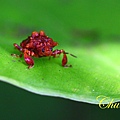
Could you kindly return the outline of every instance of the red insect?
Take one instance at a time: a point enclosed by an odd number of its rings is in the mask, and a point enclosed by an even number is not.
[[[21,53],[20,55],[12,54],[11,55],[13,56],[22,57],[22,55],[24,55],[24,59],[27,64],[28,64],[28,68],[30,68],[34,66],[34,62],[32,58],[32,56],[35,57],[45,57],[49,56],[49,57],[51,56],[56,57],[56,56],[61,54],[61,53],[63,54],[62,65],[62,66],[66,67],[70,67],[72,65],[66,65],[67,63],[67,58],[66,54],[69,54],[63,50],[64,49],[60,50],[57,49],[53,51],[53,47],[57,46],[59,44],[51,39],[53,38],[49,38],[49,37],[45,35],[44,31],[36,32],[37,31],[32,32],[31,36],[30,36],[26,39],[21,42],[20,45],[19,47],[19,45],[15,43],[13,44],[15,48],[17,48]],[[71,56],[75,57],[77,56],[75,56],[71,54],[70,54]]]

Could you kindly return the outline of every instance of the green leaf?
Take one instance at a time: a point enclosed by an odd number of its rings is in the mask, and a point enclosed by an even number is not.
[[[59,58],[51,58],[50,60],[47,58],[35,58],[35,67],[29,70],[23,59],[13,57],[9,54],[14,53],[19,53],[17,50],[13,49],[12,43],[15,42],[11,39],[9,44],[4,43],[0,49],[0,58],[1,56],[0,63],[1,63],[0,70],[0,79],[4,81],[12,84],[32,92],[39,94],[54,96],[57,96],[67,98],[74,100],[92,103],[99,103],[96,99],[97,96],[101,95],[108,96],[115,99],[115,101],[119,100],[119,87],[120,80],[119,82],[120,75],[119,70],[120,70],[119,66],[120,64],[119,60],[120,56],[114,51],[119,50],[119,45],[115,44],[105,44],[97,45],[93,47],[87,48],[82,47],[81,49],[77,48],[73,48],[71,47],[65,49],[68,51],[74,52],[74,54],[79,58],[74,58],[68,55],[69,63],[73,65],[73,67],[71,68],[65,68],[61,66],[61,62],[62,56]]]
[[[102,98],[108,97],[102,103],[108,103],[113,98],[115,102],[120,100],[120,94],[119,96],[120,88],[120,53],[119,55],[120,47],[119,42],[114,42],[115,38],[105,37],[105,35],[110,36],[115,31],[106,30],[102,22],[101,23],[98,15],[98,21],[89,23],[83,19],[87,15],[82,13],[80,18],[79,15],[77,11],[81,4],[81,9],[86,13],[84,10],[85,3],[77,4],[80,1],[70,3],[62,8],[60,6],[61,3],[51,1],[48,4],[42,3],[40,9],[38,4],[33,5],[33,1],[29,1],[29,8],[32,7],[30,11],[23,12],[26,8],[26,7],[21,10],[21,7],[18,7],[14,12],[15,7],[16,9],[15,3],[11,4],[11,8],[8,2],[9,11],[5,10],[1,18],[1,24],[0,24],[3,29],[0,36],[0,42],[1,40],[0,49],[0,80],[11,84],[29,91],[35,93],[43,95],[56,96],[66,98],[73,100],[91,103],[98,104]],[[35,66],[31,69],[27,69],[27,66],[23,58],[12,57],[10,53],[21,54],[18,50],[14,49],[13,43],[21,44],[19,43],[32,33],[35,29],[36,31],[44,29],[47,35],[51,37],[60,44],[54,49],[62,49],[77,56],[77,58],[72,57],[68,53],[68,64],[72,64],[73,67],[69,68],[65,68],[61,66],[62,55],[57,58],[53,58],[49,59],[48,57],[42,58],[34,58]],[[100,33],[96,30],[91,30],[95,28],[95,24],[99,26],[99,30],[104,30],[104,34]],[[36,13],[36,9],[39,9],[40,13],[40,18],[36,15],[33,14]],[[6,19],[8,14],[11,14],[11,20],[7,21]],[[5,9],[6,5],[3,3],[1,9]],[[95,18],[94,14],[91,14],[91,18]],[[99,100],[97,100],[97,96],[101,96]],[[24,2],[24,5],[27,6],[27,2]],[[13,10],[14,14],[9,13]],[[93,11],[92,10],[89,12],[94,13]],[[90,2],[89,5],[93,5]],[[111,14],[107,16],[111,17]],[[31,17],[32,14],[35,17]],[[46,8],[44,11],[44,6]],[[113,27],[111,25],[111,30]],[[79,22],[81,19],[81,23]],[[98,10],[97,8],[94,9]],[[73,13],[77,12],[76,14]],[[103,16],[106,17],[106,15]],[[117,26],[116,29],[117,32]]]

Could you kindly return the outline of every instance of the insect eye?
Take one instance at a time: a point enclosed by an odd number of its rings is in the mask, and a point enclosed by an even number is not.
[[[51,51],[54,49],[50,48]]]
[[[42,48],[42,52],[46,51],[44,50],[46,49]]]

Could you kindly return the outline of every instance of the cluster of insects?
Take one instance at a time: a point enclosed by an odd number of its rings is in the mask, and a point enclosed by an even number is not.
[[[22,57],[23,54],[24,58],[24,59],[28,66],[28,68],[32,68],[34,65],[34,59],[33,61],[32,57],[38,57],[36,58],[45,57],[49,57],[51,56],[56,57],[61,54],[63,54],[62,62],[62,66],[65,67],[71,67],[71,65],[67,65],[67,55],[65,55],[70,53],[66,52],[64,51],[66,50],[60,49],[62,50],[55,49],[57,50],[53,50],[54,47],[58,45],[58,43],[54,41],[53,40],[53,39],[47,36],[44,31],[37,32],[35,31],[33,32],[32,32],[31,36],[28,36],[28,38],[24,40],[20,43],[20,47],[19,45],[15,43],[13,44],[15,48],[19,50],[21,53],[20,55],[12,54],[11,55],[13,56]],[[72,54],[70,54],[71,56],[75,57],[77,57]]]

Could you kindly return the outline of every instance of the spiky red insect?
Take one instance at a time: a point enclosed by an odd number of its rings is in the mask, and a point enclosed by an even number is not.
[[[57,42],[53,41],[53,39],[48,37],[44,32],[44,31],[37,32],[35,31],[33,32],[32,32],[31,36],[28,36],[28,38],[24,40],[20,43],[20,47],[19,45],[15,43],[13,44],[15,48],[17,48],[21,53],[20,55],[12,54],[12,56],[17,56],[22,57],[22,55],[24,55],[24,59],[27,64],[28,64],[28,68],[30,68],[34,66],[34,62],[32,58],[33,57],[45,57],[49,56],[49,57],[51,56],[56,57],[56,56],[61,54],[62,53],[63,53],[62,66],[67,67],[72,66],[70,65],[66,65],[67,63],[67,58],[66,54],[69,54],[62,49],[63,50],[59,50],[57,49],[53,51],[53,47],[57,46],[58,44]],[[71,55],[75,57],[77,57],[71,54],[69,55]]]

